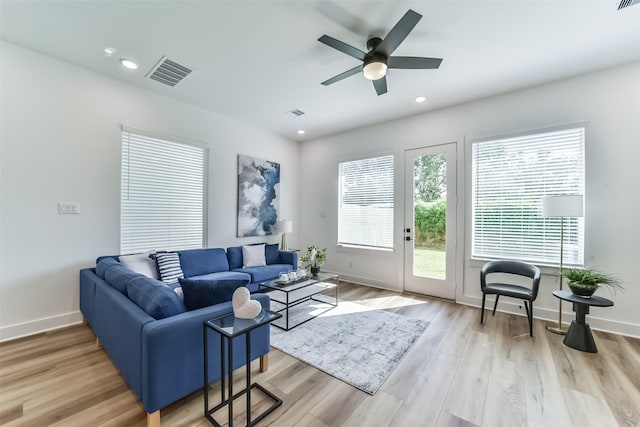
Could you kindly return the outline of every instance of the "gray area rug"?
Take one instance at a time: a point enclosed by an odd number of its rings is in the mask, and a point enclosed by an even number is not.
[[[377,391],[428,325],[426,321],[410,318],[393,313],[345,301],[340,301],[338,307],[325,312],[327,305],[315,300],[295,307],[291,321],[296,321],[312,312],[324,312],[319,316],[289,331],[285,331],[271,326],[271,345],[290,355],[372,395]],[[272,309],[279,309],[276,303],[272,302]]]

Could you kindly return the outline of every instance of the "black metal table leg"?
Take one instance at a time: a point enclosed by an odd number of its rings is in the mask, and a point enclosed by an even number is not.
[[[207,324],[203,324],[203,355],[204,359],[203,368],[203,373],[204,377],[203,380],[204,388],[203,386],[204,394],[204,414],[206,419],[208,412],[208,396],[209,392],[208,373],[208,367],[207,334],[208,329],[206,325]]]
[[[228,346],[228,387],[229,391],[228,414],[228,423],[229,427],[233,427],[233,402],[234,398],[233,389],[233,363],[232,338],[227,338]],[[222,376],[224,376],[224,372],[222,372]]]

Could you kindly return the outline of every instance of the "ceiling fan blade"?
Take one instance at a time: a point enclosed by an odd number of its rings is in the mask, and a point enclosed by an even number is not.
[[[413,29],[422,17],[423,16],[410,9],[409,9],[406,14],[402,17],[390,31],[384,39],[375,50],[382,52],[388,56],[390,56],[402,42]]]
[[[364,60],[366,53],[356,48],[341,41],[326,35],[322,35],[318,40],[318,41],[355,58],[360,60]]]
[[[351,76],[356,74],[362,71],[362,65],[359,65],[355,67],[338,75],[331,78],[321,83],[323,85],[327,86],[337,82]]]
[[[387,87],[386,76],[380,79],[372,81],[378,96],[387,93]]]
[[[440,58],[412,57],[394,56],[396,57],[388,57],[387,64],[389,68],[404,69],[438,69],[442,61],[443,60]]]

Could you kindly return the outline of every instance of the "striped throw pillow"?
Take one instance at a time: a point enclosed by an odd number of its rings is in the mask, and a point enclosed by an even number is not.
[[[165,283],[170,284],[178,282],[178,278],[184,278],[184,274],[181,268],[178,253],[167,252],[169,253],[156,253],[156,260],[161,280]]]

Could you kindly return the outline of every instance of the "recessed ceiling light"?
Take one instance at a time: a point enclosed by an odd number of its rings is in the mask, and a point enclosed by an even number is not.
[[[117,49],[110,47],[105,47],[104,50],[105,56],[109,57],[113,55],[117,50]]]
[[[298,130],[297,132],[300,136],[301,135],[305,134],[305,131],[301,129],[302,130]]]
[[[124,67],[129,69],[134,70],[138,68],[138,65],[134,62],[131,60],[123,58],[122,59],[121,57],[120,62]]]
[[[425,100],[426,102],[426,97],[424,96],[419,96],[415,98],[415,102],[420,103],[424,102]]]

